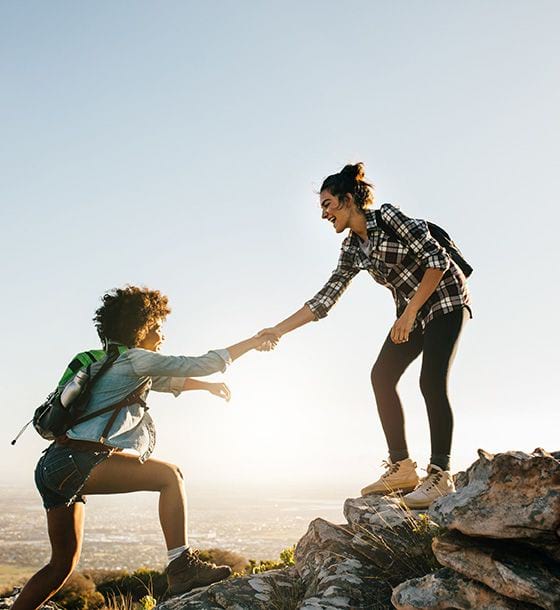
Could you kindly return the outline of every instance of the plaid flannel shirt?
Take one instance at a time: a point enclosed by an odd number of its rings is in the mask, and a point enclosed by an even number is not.
[[[377,225],[374,212],[370,210],[365,211],[367,232],[371,248],[369,256],[361,249],[359,236],[351,231],[343,241],[337,267],[323,288],[306,303],[318,319],[325,317],[340,297],[356,274],[364,268],[376,282],[390,289],[396,305],[397,317],[401,315],[416,291],[427,268],[436,268],[445,272],[439,284],[418,313],[416,322],[423,328],[434,318],[464,307],[469,309],[470,299],[466,278],[441,245],[432,237],[424,220],[409,218],[393,205],[385,204],[380,207],[381,218],[401,238],[397,242]]]

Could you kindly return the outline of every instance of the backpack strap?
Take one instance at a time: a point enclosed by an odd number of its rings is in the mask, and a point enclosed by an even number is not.
[[[139,404],[144,408],[148,408],[141,396],[149,384],[150,380],[146,380],[144,383],[117,403],[103,408],[88,414],[76,420],[72,425],[74,426],[90,420],[94,418],[113,411],[113,412],[106,425],[99,440],[100,443],[104,443],[118,415],[123,408],[135,404]]]
[[[380,209],[376,208],[374,211],[375,218],[377,226],[380,228],[391,237],[398,242],[402,243],[402,239],[398,235],[395,230],[386,223],[382,218]]]
[[[90,382],[89,387],[90,391],[97,381],[114,363],[120,355],[119,349],[112,344],[109,347],[106,358],[103,362],[100,368]],[[88,370],[88,372],[92,365],[90,363]]]

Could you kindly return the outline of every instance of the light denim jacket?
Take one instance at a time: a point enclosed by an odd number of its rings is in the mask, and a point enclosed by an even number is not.
[[[211,351],[200,357],[176,356],[167,356],[140,348],[133,348],[122,353],[109,369],[96,381],[84,414],[91,413],[117,403],[130,394],[144,383],[148,382],[147,388],[142,397],[145,401],[150,389],[161,392],[169,392],[177,396],[182,392],[185,378],[205,376],[219,371],[223,372],[232,361],[229,352],[225,349]],[[119,412],[107,436],[106,444],[111,447],[135,450],[140,456],[140,462],[146,461],[154,449],[156,437],[153,421],[145,408],[138,403],[124,408]],[[74,426],[67,433],[68,438],[98,442],[113,411]],[[99,362],[92,365],[92,375],[101,364]]]

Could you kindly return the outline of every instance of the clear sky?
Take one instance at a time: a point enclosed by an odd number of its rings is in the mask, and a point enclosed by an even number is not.
[[[323,178],[349,162],[363,161],[379,202],[397,203],[408,215],[435,220],[451,232],[476,270],[471,281],[474,315],[465,332],[450,384],[455,414],[454,469],[465,467],[476,458],[476,450],[559,449],[558,306],[560,79],[559,3],[553,1],[305,2],[2,2],[0,6],[0,162],[2,293],[1,403],[2,407],[0,483],[31,485],[33,468],[44,442],[31,430],[12,448],[8,443],[53,386],[72,355],[98,344],[91,318],[105,290],[131,282],[161,289],[169,295],[173,311],[166,326],[165,353],[197,355],[230,344],[288,316],[323,285],[336,263],[341,238],[321,219],[316,192]],[[207,394],[191,393],[178,398],[152,394],[150,404],[158,429],[157,457],[180,463],[190,484],[218,490],[256,487],[357,490],[377,476],[386,449],[369,382],[369,371],[395,315],[391,295],[364,273],[358,276],[328,318],[286,336],[273,354],[252,353],[235,363],[224,377],[234,393],[229,405]],[[419,364],[410,368],[401,385],[411,454],[425,467],[429,454],[427,418],[417,383]]]

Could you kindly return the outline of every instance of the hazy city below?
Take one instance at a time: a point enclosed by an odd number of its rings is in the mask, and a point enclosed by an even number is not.
[[[211,496],[207,494],[190,493],[189,498],[189,543],[196,548],[222,548],[237,552],[249,559],[276,559],[281,550],[296,543],[305,532],[310,521],[317,517],[322,517],[334,522],[342,522],[342,508],[345,497],[316,498],[310,493],[306,496],[300,493]],[[157,494],[137,493],[128,495],[89,497],[87,501],[84,546],[78,570],[97,569],[133,569],[143,566],[162,567],[165,560],[165,549],[157,515]],[[13,582],[18,573],[24,575],[43,565],[48,559],[50,550],[46,529],[46,520],[39,496],[35,490],[3,486],[0,490],[3,506],[0,516],[0,544],[3,552],[0,561],[0,586]]]

